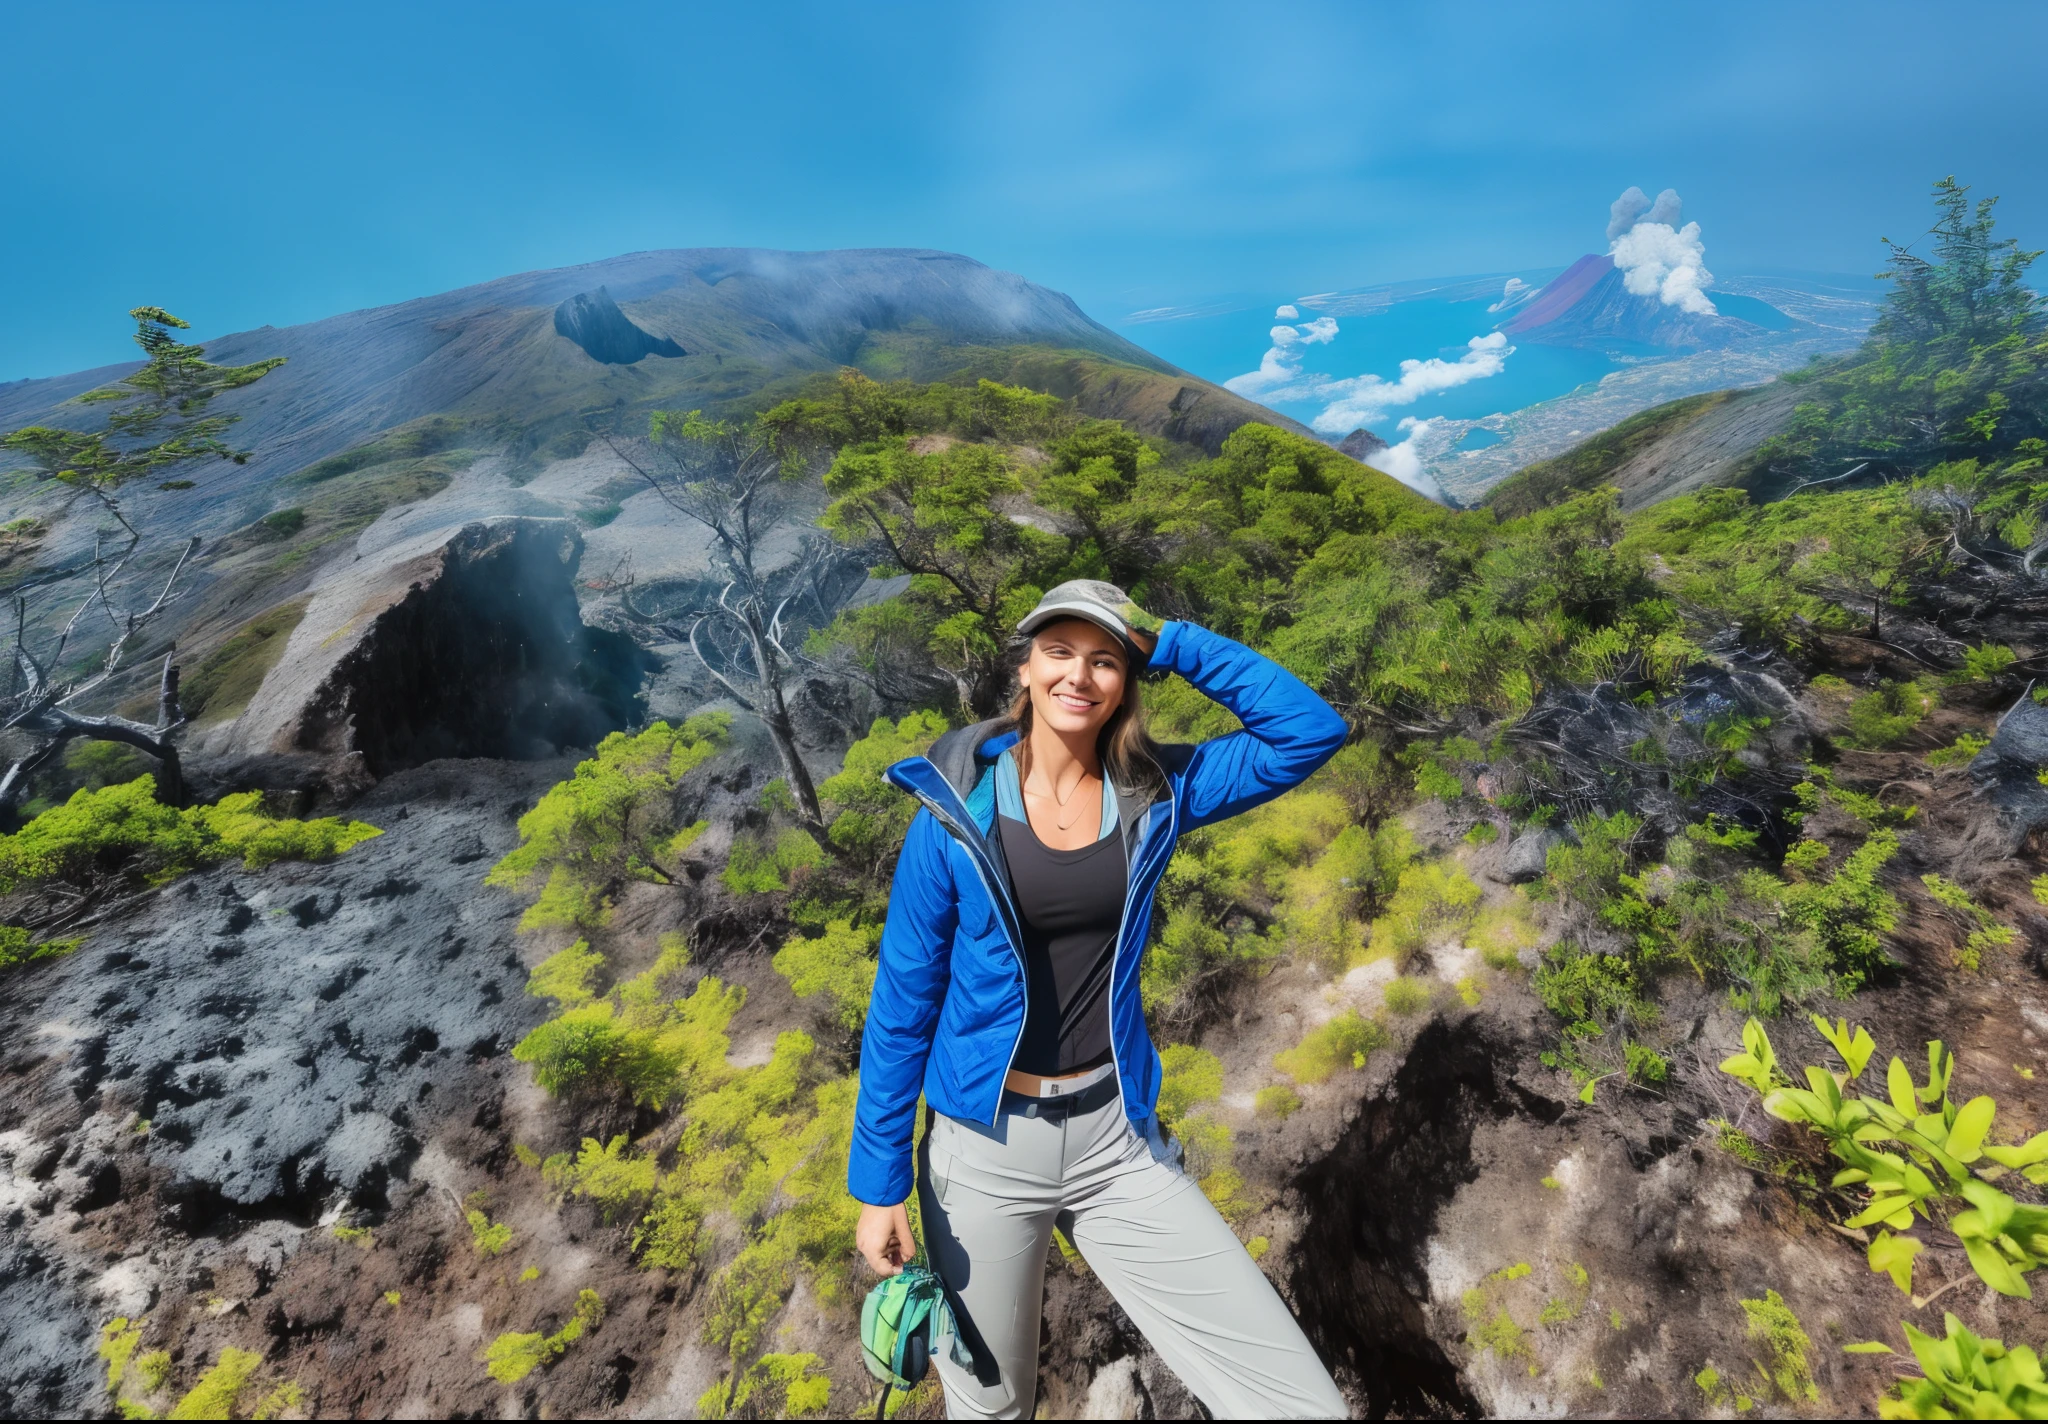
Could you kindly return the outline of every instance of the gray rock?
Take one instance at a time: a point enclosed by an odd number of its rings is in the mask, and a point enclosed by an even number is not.
[[[1550,827],[1531,827],[1515,838],[1508,847],[1502,862],[1502,875],[1509,884],[1519,884],[1534,881],[1544,874],[1548,852],[1554,846],[1565,843],[1566,837]]]
[[[2002,718],[1989,744],[1970,764],[1970,773],[1977,786],[1977,795],[1989,801],[1999,818],[2007,856],[2017,855],[2031,832],[2048,827],[2048,786],[2041,785],[2038,774],[2048,765],[2048,706],[2033,700],[2029,690]]]

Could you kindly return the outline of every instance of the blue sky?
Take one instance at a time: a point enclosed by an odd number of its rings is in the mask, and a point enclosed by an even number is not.
[[[854,5],[68,4],[14,0],[0,10],[0,50],[11,57],[0,146],[0,381],[125,358],[125,308],[150,301],[187,315],[202,334],[300,321],[528,270],[654,247],[903,245],[954,249],[1069,292],[1099,319],[1224,291],[1311,291],[1418,277],[1560,265],[1601,245],[1608,203],[1627,185],[1680,190],[1717,271],[1876,269],[1879,233],[1902,238],[1925,227],[1927,182],[1949,171],[2003,200],[2009,231],[2048,246],[2048,154],[2036,105],[2048,5],[1484,5]]]

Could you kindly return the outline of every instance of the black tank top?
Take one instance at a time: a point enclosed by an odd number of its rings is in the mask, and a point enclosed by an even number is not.
[[[1013,1068],[1046,1077],[1096,1066],[1110,1058],[1109,991],[1115,945],[1127,890],[1127,868],[1122,836],[1115,831],[1078,851],[1049,849],[1026,822],[998,814],[997,823],[1013,893],[1022,920],[1027,976],[1027,1014]]]

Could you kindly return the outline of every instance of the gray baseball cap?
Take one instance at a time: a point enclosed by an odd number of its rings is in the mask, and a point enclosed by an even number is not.
[[[1070,580],[1046,591],[1035,608],[1016,626],[1019,634],[1028,636],[1050,623],[1067,618],[1081,618],[1116,636],[1125,646],[1135,666],[1143,667],[1149,656],[1132,636],[1133,628],[1153,634],[1163,625],[1138,607],[1124,590],[1111,583],[1094,580]]]

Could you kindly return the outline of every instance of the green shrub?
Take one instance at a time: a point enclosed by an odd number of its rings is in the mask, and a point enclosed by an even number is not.
[[[2013,648],[1998,644],[1984,644],[1967,650],[1961,668],[1951,675],[1952,679],[1959,682],[1993,681],[2006,673],[2018,660]]]
[[[1962,887],[1937,874],[1929,873],[1920,878],[1931,896],[1966,932],[1965,942],[1956,952],[1957,964],[1973,972],[1981,967],[1982,954],[1987,949],[2012,945],[2018,936],[2011,926],[2000,923]]]
[[[545,959],[530,972],[527,987],[528,994],[537,997],[553,997],[563,1008],[573,1008],[589,1002],[595,995],[593,977],[605,967],[604,956],[591,948],[586,940],[580,939]]]
[[[1518,894],[1506,902],[1480,911],[1467,935],[1468,942],[1478,948],[1485,963],[1495,970],[1505,971],[1520,968],[1520,952],[1533,946],[1540,940],[1526,898]]]
[[[1931,767],[1944,768],[1967,765],[1990,743],[1990,737],[1964,731],[1950,747],[1937,749],[1926,754],[1925,760]]]
[[[1456,866],[1444,861],[1414,865],[1400,872],[1397,887],[1387,903],[1385,913],[1373,922],[1370,943],[1374,953],[1392,955],[1399,963],[1431,944],[1460,934],[1473,920],[1482,891]]]
[[[1535,972],[1534,987],[1544,1005],[1567,1024],[1567,1038],[1594,1038],[1602,1035],[1607,1024],[1621,1019],[1643,1017],[1650,1011],[1643,998],[1643,985],[1627,956],[1589,953],[1568,939],[1553,946]]]
[[[493,1223],[483,1209],[471,1208],[466,1213],[466,1220],[472,1232],[474,1246],[480,1255],[489,1257],[501,1254],[513,1243],[513,1233],[510,1227],[503,1223]]]
[[[518,823],[521,844],[491,868],[485,883],[530,893],[554,885],[558,903],[548,911],[549,923],[575,923],[594,928],[589,919],[607,887],[625,879],[672,880],[673,863],[662,865],[663,852],[679,854],[672,814],[673,790],[683,777],[714,755],[729,737],[730,714],[715,712],[692,717],[679,728],[660,721],[639,734],[613,733],[601,741],[594,756],[578,764],[572,776],[549,790]]]
[[[583,1289],[579,1293],[571,1318],[554,1335],[544,1336],[540,1332],[500,1334],[486,1349],[487,1374],[502,1384],[516,1384],[540,1367],[550,1364],[604,1318],[604,1303],[595,1291]]]
[[[14,967],[36,960],[60,957],[74,952],[83,942],[83,937],[39,942],[34,941],[31,932],[18,926],[0,924],[0,970]]]
[[[1275,1056],[1275,1066],[1299,1083],[1321,1083],[1343,1068],[1363,1068],[1373,1052],[1392,1045],[1393,1039],[1383,1025],[1350,1010],[1309,1032],[1298,1045]]]
[[[1298,1093],[1291,1086],[1284,1084],[1274,1084],[1257,1090],[1254,1096],[1255,1111],[1263,1116],[1269,1116],[1284,1120],[1301,1107],[1302,1103]]]
[[[1424,1011],[1428,1008],[1432,992],[1426,982],[1415,978],[1397,977],[1386,985],[1384,993],[1385,1005],[1389,1012],[1405,1016]]]
[[[705,1419],[746,1418],[798,1418],[821,1412],[829,1401],[830,1381],[817,1354],[763,1354],[734,1380],[719,1379],[697,1401],[697,1417]]]
[[[819,784],[820,799],[839,809],[830,822],[827,835],[838,850],[871,870],[897,851],[919,804],[887,781],[884,774],[888,765],[923,753],[949,727],[945,718],[933,712],[913,712],[893,724],[887,718],[875,720],[866,736],[849,747],[839,773]]]
[[[1222,1062],[1214,1055],[1192,1045],[1174,1044],[1161,1051],[1162,1076],[1157,1109],[1161,1123],[1171,1130],[1194,1106],[1220,1098],[1223,1087]]]
[[[215,1364],[204,1373],[193,1389],[180,1399],[167,1417],[173,1420],[220,1420],[232,1418],[240,1396],[250,1377],[262,1363],[262,1356],[255,1352],[230,1347],[222,1350]]]
[[[156,801],[154,777],[144,776],[123,785],[76,792],[64,805],[45,811],[12,835],[0,836],[0,894],[34,882],[57,880],[84,886],[109,873],[132,873],[157,886],[199,867],[237,856],[252,869],[286,859],[321,860],[343,852],[382,832],[364,823],[331,818],[303,821],[266,815],[260,791],[225,796],[216,805],[177,809]]]
[[[655,1158],[630,1152],[627,1135],[619,1133],[602,1146],[593,1138],[583,1138],[577,1155],[551,1159],[543,1168],[544,1182],[559,1196],[590,1200],[599,1207],[603,1220],[608,1224],[646,1204],[655,1193],[657,1172]]]
[[[815,841],[803,829],[792,827],[782,830],[770,848],[761,838],[745,834],[735,836],[721,880],[736,894],[774,893],[789,889],[795,876],[821,865],[823,856]]]
[[[1849,735],[1856,746],[1880,749],[1895,745],[1909,735],[1938,704],[1938,698],[1931,686],[1919,684],[1900,684],[1886,680],[1876,689],[1857,698],[1850,706],[1848,718]]]
[[[815,938],[793,935],[773,959],[773,967],[789,981],[792,989],[800,998],[823,992],[832,1002],[837,1020],[850,1031],[858,1031],[864,1021],[877,970],[876,948],[880,930],[854,927],[845,919],[829,921],[823,934]]]

